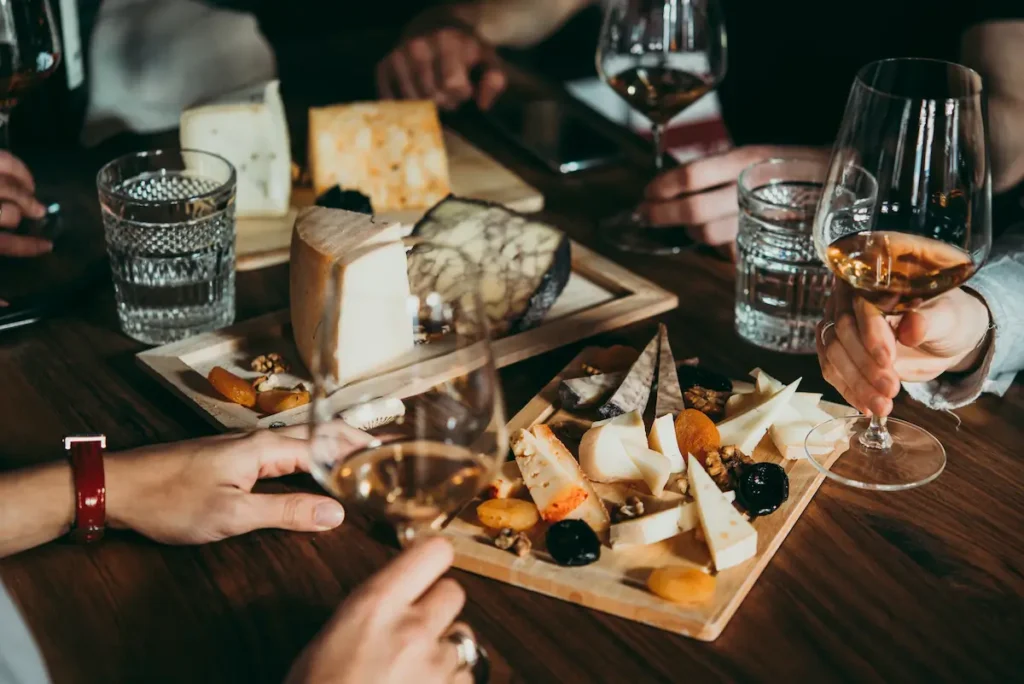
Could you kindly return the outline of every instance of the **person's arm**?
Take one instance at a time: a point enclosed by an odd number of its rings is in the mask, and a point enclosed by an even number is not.
[[[1024,179],[1024,68],[1024,20],[1003,20],[984,23],[973,27],[964,34],[961,47],[963,61],[982,75],[988,95],[988,121],[990,130],[993,178],[993,188],[996,193],[1013,187]]]
[[[251,492],[257,480],[308,471],[308,441],[300,438],[306,426],[285,429],[223,436],[144,448],[104,456],[107,525],[115,529],[130,529],[159,542],[173,544],[205,543],[267,527],[313,532],[332,529],[341,523],[345,514],[340,504],[330,497],[302,492],[268,495]],[[75,516],[75,491],[70,466],[62,462],[0,474],[0,558],[59,538],[70,530]],[[367,436],[338,422],[338,443],[356,448]]]
[[[593,0],[479,0],[452,5],[445,9],[470,28],[485,41],[495,46],[524,48],[536,45],[557,31],[574,15],[586,6],[592,4]]]

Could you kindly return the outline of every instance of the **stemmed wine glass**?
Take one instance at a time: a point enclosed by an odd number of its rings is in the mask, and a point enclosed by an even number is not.
[[[57,70],[61,59],[61,46],[55,21],[48,0],[0,0],[0,149],[9,149],[9,137],[8,124],[11,111],[26,92],[37,86]]]
[[[409,237],[404,242],[382,243],[333,266],[318,333],[319,349],[312,364],[315,384],[311,433],[311,471],[320,484],[340,500],[384,517],[393,526],[402,545],[445,525],[491,481],[509,451],[502,396],[488,338],[488,323],[475,270],[459,250]],[[350,365],[357,352],[366,360],[368,351],[392,343],[397,339],[411,347],[397,359],[371,361],[354,372]],[[408,296],[380,286],[380,278],[393,277],[406,249],[412,293]],[[339,429],[339,421],[366,431],[373,439],[368,445],[353,450],[350,435]],[[353,275],[356,270],[367,277],[364,285]]]
[[[663,127],[673,118],[716,87],[726,73],[726,40],[724,19],[716,0],[611,0],[606,11],[598,43],[596,58],[598,72],[607,84],[633,108],[650,119],[655,152],[654,167],[660,173],[664,163]],[[598,228],[602,239],[623,251],[652,254],[676,253],[692,244],[682,229],[649,228],[635,212],[628,212],[602,221]]]
[[[887,315],[898,316],[966,282],[986,260],[991,247],[991,173],[988,153],[982,79],[974,70],[955,64],[927,59],[892,59],[869,64],[859,72],[851,90],[814,223],[814,240],[819,256],[839,278]],[[807,445],[843,430],[851,436],[849,448],[837,457],[808,454],[811,461],[833,479],[855,487],[889,491],[908,489],[930,482],[942,472],[946,459],[943,447],[931,433],[909,422],[880,416],[857,416],[824,422],[807,436]]]

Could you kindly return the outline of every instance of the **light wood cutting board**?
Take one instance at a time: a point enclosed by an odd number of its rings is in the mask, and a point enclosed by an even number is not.
[[[520,212],[534,212],[543,208],[544,199],[542,194],[492,158],[452,131],[445,129],[444,137],[448,158],[452,193],[457,196],[494,202]],[[315,203],[315,198],[310,188],[294,188],[292,195],[292,208],[288,215],[279,218],[241,219],[237,220],[236,255],[236,268],[240,271],[259,269],[288,261],[292,230],[298,209]],[[388,221],[411,223],[421,218],[427,207],[422,210],[382,213],[380,217]]]
[[[717,639],[823,482],[825,476],[806,460],[786,461],[779,453],[767,434],[753,454],[754,461],[771,461],[784,466],[790,480],[789,499],[773,514],[755,519],[753,524],[758,533],[757,556],[742,564],[718,573],[715,594],[708,603],[692,606],[678,605],[659,598],[646,589],[646,581],[652,569],[668,565],[685,565],[710,569],[712,563],[706,545],[690,532],[656,544],[616,549],[602,546],[600,560],[584,567],[563,567],[554,563],[543,549],[543,524],[531,533],[534,551],[523,559],[493,546],[489,532],[479,524],[475,512],[476,503],[471,504],[444,530],[455,546],[455,567],[536,592],[705,641]],[[581,431],[590,425],[590,420],[559,409],[557,391],[561,379],[583,376],[582,363],[594,363],[598,347],[587,348],[508,423],[509,433],[547,422],[560,437],[567,433],[566,422]],[[599,496],[608,503],[622,503],[630,494],[650,495],[644,485],[595,485]],[[821,409],[835,416],[854,414],[852,408],[822,401]],[[513,461],[504,464],[506,475],[519,478],[518,465]],[[566,438],[565,444],[575,457],[579,445]]]

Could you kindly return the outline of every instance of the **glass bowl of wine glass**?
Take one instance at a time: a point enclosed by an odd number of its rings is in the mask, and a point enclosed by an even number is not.
[[[991,174],[987,140],[982,77],[967,67],[942,61],[922,59],[892,59],[869,64],[860,71],[852,87],[813,226],[817,254],[837,277],[837,288],[848,288],[894,322],[898,317],[965,283],[987,259],[991,246]],[[806,437],[809,445],[842,430],[850,437],[849,448],[837,455],[815,456],[808,448],[809,459],[830,478],[851,486],[886,491],[909,489],[934,480],[945,468],[946,454],[940,442],[927,430],[906,421],[874,415],[836,419],[820,425]],[[835,334],[826,323],[820,334]]]
[[[410,238],[403,241],[377,244],[356,252],[331,268],[313,364],[314,388],[311,433],[311,472],[322,486],[344,503],[381,517],[393,526],[402,545],[443,527],[490,482],[509,452],[503,401],[488,336],[488,325],[476,271],[458,249]],[[381,279],[397,274],[407,268],[412,291],[379,287]],[[369,443],[353,446],[351,427],[369,434]],[[354,358],[363,360],[358,368],[351,365]]]

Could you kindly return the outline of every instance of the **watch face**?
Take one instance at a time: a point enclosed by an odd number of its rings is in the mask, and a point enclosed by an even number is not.
[[[106,439],[104,434],[80,434],[76,435],[69,435],[64,438],[64,450],[70,450],[73,443],[92,442],[99,442],[101,448],[106,449]]]

